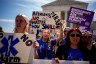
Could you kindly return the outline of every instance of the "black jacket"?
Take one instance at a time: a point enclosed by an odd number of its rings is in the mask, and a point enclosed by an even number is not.
[[[90,64],[96,64],[96,48],[93,44],[91,50],[87,49],[89,48],[84,47],[79,50],[82,52],[83,56],[83,60],[86,61],[90,61]],[[57,57],[61,60],[67,60],[68,52],[68,50],[71,48],[65,45],[60,45],[62,46],[59,46],[56,52],[55,58],[56,57]],[[64,59],[63,57],[64,55]]]
[[[86,61],[90,61],[90,64],[96,64],[96,48],[93,44],[91,50],[87,49],[89,48],[84,48],[83,52],[84,60]]]

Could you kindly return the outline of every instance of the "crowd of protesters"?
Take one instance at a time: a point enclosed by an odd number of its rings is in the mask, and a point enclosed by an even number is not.
[[[55,31],[54,34],[53,38],[50,38],[51,34],[50,36],[50,29],[42,29],[41,39],[37,40],[38,45],[37,47],[35,43],[35,51],[37,54],[36,60],[37,59],[52,59],[56,61],[57,62],[60,60],[70,60],[85,61],[90,61],[90,64],[96,64],[96,42],[94,45],[92,42],[92,36],[91,32],[87,31],[83,33],[80,33],[82,32],[78,29],[80,28],[65,28],[63,31],[62,27],[62,24],[60,24],[60,28],[61,26],[60,30],[56,29],[53,30]]]
[[[90,64],[96,64],[96,42],[92,43],[92,33],[88,31],[83,33],[81,33],[81,31],[77,28],[73,28],[65,27],[63,30],[62,26],[62,22],[60,22],[60,27],[59,29],[55,28],[54,31],[54,35],[52,35],[49,28],[47,27],[46,27],[41,30],[41,34],[37,33],[39,34],[37,34],[38,38],[36,38],[36,40],[33,45],[34,49],[34,58],[37,59],[43,59],[56,60],[54,61],[59,62],[59,60],[70,60],[85,61],[90,61]],[[27,17],[26,16],[22,14],[18,14],[15,19],[15,26],[14,33],[27,33],[28,35],[28,27],[29,21]],[[31,32],[34,34],[34,31]]]

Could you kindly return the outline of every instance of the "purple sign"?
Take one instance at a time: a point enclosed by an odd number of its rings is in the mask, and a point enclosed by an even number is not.
[[[79,28],[81,32],[85,32],[90,30],[90,27],[82,26],[79,27]]]
[[[69,22],[81,25],[82,26],[90,27],[90,25],[94,15],[94,12],[83,9],[72,7],[71,7],[68,14],[67,21],[68,22]]]

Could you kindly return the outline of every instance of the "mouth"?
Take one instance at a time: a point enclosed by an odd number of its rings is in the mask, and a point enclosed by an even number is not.
[[[72,40],[75,42],[77,42],[77,40]]]

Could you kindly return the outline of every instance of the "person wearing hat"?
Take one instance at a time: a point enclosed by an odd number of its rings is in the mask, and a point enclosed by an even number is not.
[[[29,20],[28,19],[26,15],[22,14],[18,14],[15,19],[15,28],[14,33],[28,33]]]

